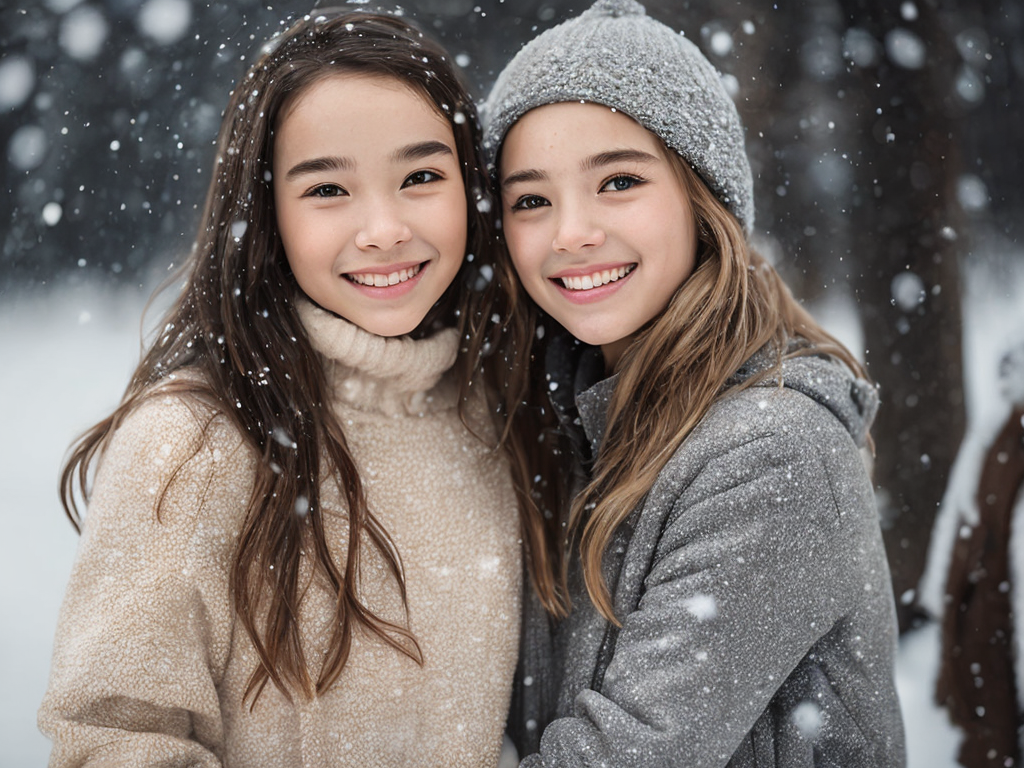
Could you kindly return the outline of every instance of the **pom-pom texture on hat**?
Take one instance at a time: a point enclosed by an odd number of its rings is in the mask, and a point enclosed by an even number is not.
[[[499,75],[483,109],[484,147],[493,163],[507,132],[527,111],[553,102],[584,101],[604,104],[628,115],[655,134],[687,161],[750,234],[754,219],[753,180],[744,144],[744,132],[735,106],[716,70],[691,41],[647,15],[643,6],[633,0],[599,0],[584,13],[542,33],[524,46]]]

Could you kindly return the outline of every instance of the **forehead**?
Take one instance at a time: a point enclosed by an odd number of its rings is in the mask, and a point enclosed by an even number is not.
[[[437,106],[416,88],[394,77],[356,73],[339,73],[320,78],[301,91],[285,107],[278,118],[277,137],[287,134],[292,138],[302,134],[342,135],[358,128],[386,130],[387,135],[429,134],[431,138],[454,138],[450,124]]]
[[[598,103],[573,101],[548,104],[530,110],[517,121],[508,132],[502,147],[501,163],[503,169],[509,164],[518,164],[529,159],[549,152],[563,157],[569,154],[575,156],[611,149],[633,148],[662,156],[662,143],[654,134],[621,111]]]

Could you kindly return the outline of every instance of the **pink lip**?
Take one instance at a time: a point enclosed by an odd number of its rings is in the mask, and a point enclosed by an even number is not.
[[[400,298],[413,290],[431,265],[431,261],[420,262],[413,261],[394,265],[389,265],[385,268],[373,268],[343,273],[342,278],[345,283],[365,296],[370,298],[385,300]],[[343,275],[356,274],[385,274],[410,268],[423,264],[417,274],[405,281],[386,286],[371,286],[359,284],[351,281]]]
[[[567,301],[580,305],[598,302],[612,295],[624,286],[637,271],[638,266],[618,280],[603,285],[599,287],[585,290],[571,290],[563,286],[559,278],[566,277],[581,277],[591,275],[599,271],[615,269],[629,264],[618,263],[613,266],[595,266],[580,270],[565,270],[560,272],[554,277],[549,278],[550,281]]]

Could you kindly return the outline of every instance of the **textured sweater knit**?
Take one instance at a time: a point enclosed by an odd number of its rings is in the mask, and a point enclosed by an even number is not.
[[[471,434],[459,419],[452,370],[458,339],[453,329],[420,341],[376,336],[305,302],[299,312],[333,388],[335,408],[362,478],[369,506],[393,539],[404,565],[408,592],[408,624],[423,650],[423,667],[358,627],[354,632],[350,657],[339,681],[316,699],[286,698],[269,683],[251,712],[242,695],[258,660],[235,611],[227,583],[235,546],[251,491],[256,459],[226,418],[215,418],[204,434],[203,425],[215,413],[185,396],[157,395],[135,410],[115,433],[102,458],[57,631],[50,684],[39,714],[40,727],[55,741],[50,766],[495,766],[500,751],[519,639],[521,570],[516,503],[505,461]],[[406,623],[396,582],[369,542],[363,548],[359,589],[362,601],[382,618]],[[307,660],[322,660],[330,634],[334,597],[313,577],[300,605],[300,629]],[[321,498],[332,556],[344,563],[348,521],[334,480],[323,482]],[[476,401],[468,411],[475,430],[490,434],[484,404]]]

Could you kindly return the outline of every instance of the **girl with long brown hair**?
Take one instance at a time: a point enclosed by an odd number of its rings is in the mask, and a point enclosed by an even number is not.
[[[75,444],[62,476],[62,502],[83,536],[60,618],[49,688],[40,712],[41,728],[55,740],[51,765],[494,766],[501,748],[518,645],[522,580],[520,540],[525,539],[540,598],[555,606],[538,505],[519,505],[482,382],[504,366],[492,351],[507,315],[503,268],[495,263],[475,110],[445,51],[400,16],[323,12],[302,19],[271,42],[233,90],[223,118],[216,163],[193,252],[184,268],[184,287],[137,368],[119,407]]]
[[[500,75],[485,106],[485,146],[492,155],[502,202],[503,232],[515,270],[534,307],[521,301],[516,316],[521,338],[538,340],[522,354],[545,360],[544,385],[581,479],[566,519],[569,616],[546,643],[542,621],[533,622],[512,722],[527,766],[677,766],[890,768],[903,764],[903,735],[893,676],[896,631],[894,605],[871,484],[862,455],[878,398],[858,361],[796,302],[773,268],[750,247],[754,187],[738,114],[717,72],[690,41],[649,17],[634,0],[599,0],[591,9],[528,42]],[[537,464],[554,465],[561,447],[549,439],[538,444]]]

